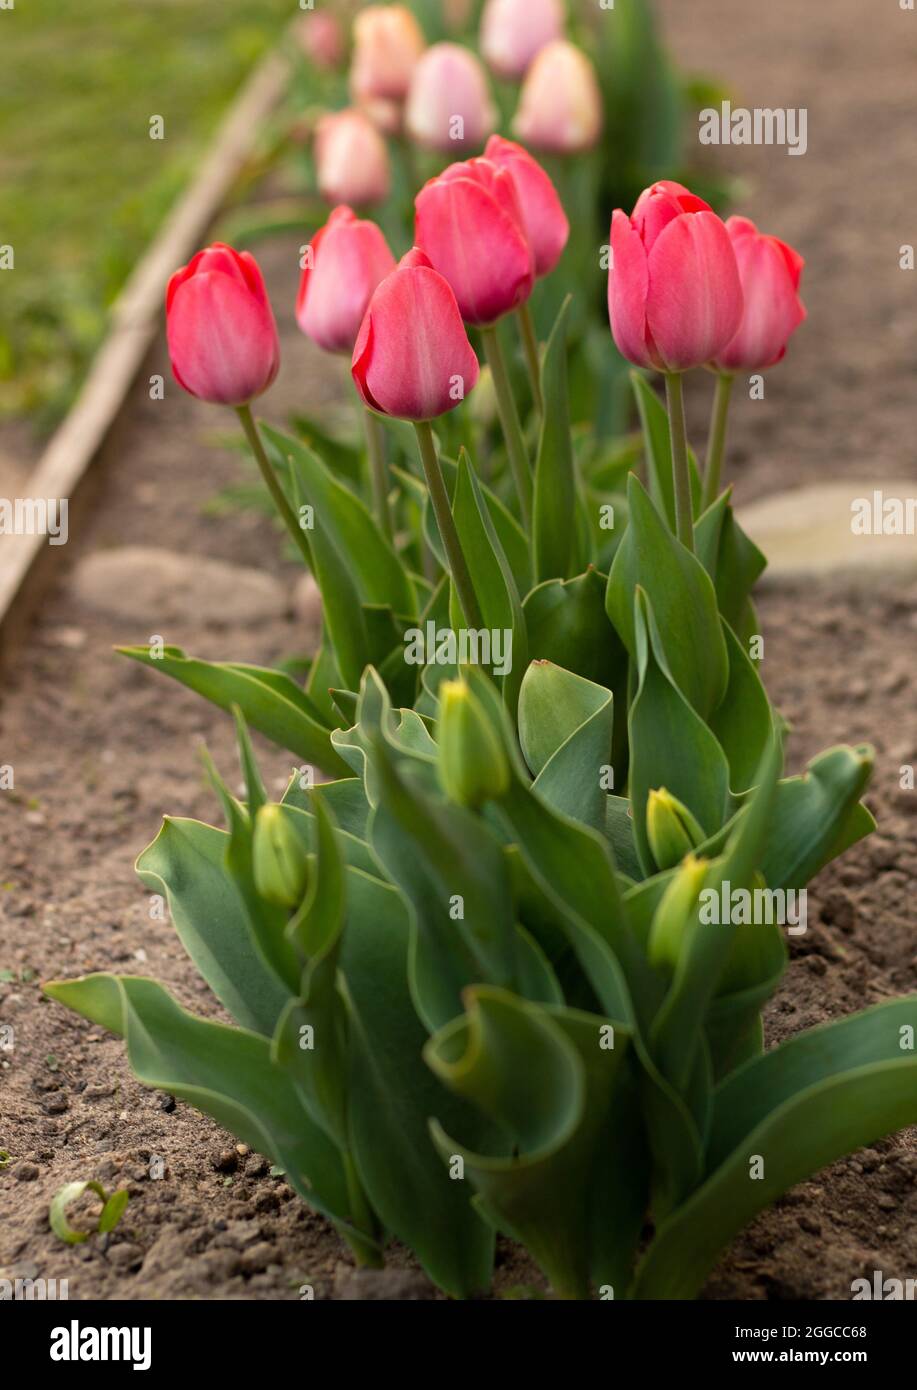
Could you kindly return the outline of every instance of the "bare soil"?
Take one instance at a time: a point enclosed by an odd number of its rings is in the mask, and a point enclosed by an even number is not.
[[[15,767],[15,791],[0,794],[0,1018],[14,1029],[13,1050],[0,1054],[0,1145],[12,1158],[0,1171],[0,1269],[69,1279],[71,1298],[297,1298],[306,1282],[322,1297],[432,1296],[407,1254],[394,1250],[391,1274],[354,1277],[345,1250],[325,1222],[309,1212],[257,1154],[239,1153],[232,1138],[190,1108],[139,1087],[129,1072],[121,1043],[41,997],[40,979],[104,969],[153,975],[200,1014],[220,1015],[168,925],[148,919],[149,900],[131,867],[166,813],[219,819],[194,749],[205,740],[224,773],[235,778],[231,721],[202,700],[111,653],[113,644],[146,641],[154,632],[200,656],[277,663],[304,646],[304,630],[291,612],[252,631],[235,625],[228,594],[225,629],[203,626],[191,610],[164,631],[153,613],[139,613],[132,629],[77,604],[64,573],[38,619],[31,644],[3,674],[0,761]],[[662,9],[680,62],[725,77],[745,105],[808,105],[810,150],[801,160],[775,150],[715,150],[716,159],[749,181],[745,210],[804,250],[811,321],[798,336],[791,363],[769,377],[767,399],[736,412],[734,464],[742,499],[808,479],[901,474],[901,442],[910,438],[916,347],[908,277],[897,269],[897,246],[917,235],[917,185],[907,174],[917,16],[862,0],[834,0],[830,6],[665,0]],[[796,768],[832,742],[873,740],[878,756],[870,801],[880,832],[822,875],[809,894],[809,933],[793,942],[791,968],[765,1019],[768,1043],[917,987],[917,793],[899,789],[901,765],[917,763],[914,687],[917,588],[873,585],[763,590],[764,671],[772,696],[794,722],[789,754]],[[917,1132],[909,1131],[835,1165],[788,1195],[738,1238],[709,1281],[706,1297],[739,1299],[849,1298],[852,1279],[876,1269],[901,1278],[917,1274]],[[214,519],[202,510],[220,487],[251,477],[237,453],[220,446],[232,420],[170,388],[161,403],[138,390],[96,504],[66,547],[68,565],[87,551],[132,542],[261,566],[292,585],[298,575],[270,521],[252,511]],[[293,404],[334,402],[341,376],[298,336],[290,316],[296,279],[296,244],[277,242],[258,252],[281,315],[284,367],[268,408],[280,421]],[[131,1202],[112,1240],[65,1248],[47,1229],[49,1199],[65,1181],[92,1177],[130,1190]],[[529,1264],[508,1243],[501,1246],[496,1288],[543,1284]],[[282,786],[290,759],[259,739],[266,779]],[[161,348],[148,370],[169,373]],[[156,1158],[165,1176],[149,1176]]]

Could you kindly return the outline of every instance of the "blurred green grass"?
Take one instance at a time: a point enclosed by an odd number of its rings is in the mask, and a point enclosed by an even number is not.
[[[0,243],[14,246],[15,269],[0,272],[0,417],[31,415],[40,429],[49,428],[66,409],[105,326],[106,311],[143,248],[177,196],[241,80],[297,8],[294,0],[55,0],[40,4],[17,0],[14,10],[0,10]],[[150,140],[150,117],[164,117],[165,138]]]

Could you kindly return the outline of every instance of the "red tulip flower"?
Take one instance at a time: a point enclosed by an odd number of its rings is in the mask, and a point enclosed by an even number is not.
[[[643,192],[630,218],[621,209],[614,212],[611,230],[612,265],[609,277],[608,301],[613,336],[621,354],[636,365],[674,374],[712,362],[734,337],[742,321],[743,295],[733,245],[725,226],[709,205],[678,183],[664,180]]]
[[[468,340],[453,290],[423,252],[415,248],[402,259],[398,266],[376,289],[361,326],[352,358],[352,374],[358,391],[365,404],[378,413],[412,421],[429,421],[455,408],[478,381],[479,362]]]
[[[452,165],[423,188],[416,199],[415,241],[453,288],[464,321],[478,327],[489,326],[527,300],[533,288],[535,267],[512,174],[487,159],[480,158]]]
[[[554,270],[569,238],[570,225],[556,190],[547,172],[522,146],[495,134],[485,147],[485,158],[511,174],[523,220],[524,228],[535,259],[535,276],[540,279]]]
[[[741,217],[732,217],[725,224],[734,250],[744,297],[744,310],[738,332],[716,357],[716,366],[723,372],[760,372],[778,363],[785,355],[789,338],[807,316],[798,293],[804,261],[795,250],[776,238],[759,233],[754,221]]]
[[[280,355],[276,324],[259,266],[249,252],[240,253],[217,242],[193,257],[189,264],[174,273],[167,288],[166,303],[168,349],[175,378],[186,391],[199,398],[214,403],[243,406],[268,389],[279,370]]]
[[[335,208],[327,223],[315,236],[307,249],[296,304],[296,318],[301,331],[326,351],[351,353],[372,294],[383,279],[395,269],[396,262],[379,227],[371,221],[359,220],[348,206]]]

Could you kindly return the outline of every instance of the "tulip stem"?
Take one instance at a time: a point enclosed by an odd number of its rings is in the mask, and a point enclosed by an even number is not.
[[[364,420],[372,490],[374,514],[385,538],[391,542],[394,534],[389,503],[388,475],[385,458],[385,444],[381,421],[377,415],[367,407],[364,407]]]
[[[682,377],[680,373],[666,373],[666,390],[669,420],[676,511],[676,531],[678,538],[687,549],[694,553],[694,538],[693,509],[689,471]]]
[[[415,426],[423,469],[435,517],[460,605],[470,628],[480,629],[483,625],[476,595],[455,524],[430,422],[415,422]]]
[[[702,506],[705,511],[716,499],[719,494],[727,431],[729,408],[734,379],[730,373],[720,373],[717,378],[711,420],[703,490]]]
[[[541,380],[541,367],[538,340],[529,302],[525,301],[516,310],[531,386],[534,404],[539,417],[544,417],[544,403]]]
[[[297,546],[308,568],[313,571],[313,564],[309,543],[301,527],[271,464],[265,450],[249,405],[235,407],[247,439],[275,505],[290,534]]]
[[[512,390],[503,349],[495,326],[480,329],[487,359],[491,369],[500,419],[519,501],[524,529],[528,532],[531,524],[532,498],[532,473],[515,399]]]

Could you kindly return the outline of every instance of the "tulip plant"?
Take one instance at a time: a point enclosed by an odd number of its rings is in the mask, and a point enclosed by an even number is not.
[[[485,484],[468,449],[445,453],[446,417],[476,385],[479,365],[464,325],[487,334],[525,303],[565,237],[565,219],[544,172],[519,148],[500,141],[488,158],[453,167],[418,196],[416,245],[396,266],[367,224],[341,209],[313,243],[297,305],[300,326],[330,351],[352,348],[352,377],[362,404],[402,462],[372,452],[365,473],[254,420],[250,404],[276,373],[277,339],[263,283],[251,256],[211,247],[172,279],[168,301],[169,345],[178,381],[198,397],[235,406],[278,507],[323,593],[324,635],[304,689],[282,672],[133,648],[128,653],[234,712],[246,793],[239,799],[209,766],[227,828],[170,818],[137,864],[143,883],[167,900],[177,935],[234,1024],[192,1016],[153,980],[100,974],[46,985],[49,995],[123,1036],[137,1077],[188,1101],[280,1166],[301,1198],[333,1223],[359,1263],[379,1265],[392,1238],[409,1247],[437,1286],[457,1298],[490,1288],[496,1232],[522,1243],[560,1297],[685,1298],[697,1295],[723,1247],[764,1206],[825,1163],[917,1119],[917,998],[899,999],[763,1049],[762,1011],[787,966],[782,904],[874,825],[861,801],[872,767],[870,748],[837,747],[814,758],[804,776],[783,776],[782,727],[759,678],[752,588],[764,565],[720,488],[728,392],[718,392],[705,478],[684,438],[683,375],[705,365],[725,379],[774,365],[801,319],[799,256],[743,219],[724,225],[704,201],[674,182],[656,184],[613,222],[609,306],[616,345],[631,360],[646,446],[611,527],[606,468],[584,468],[570,435],[564,310],[542,356],[535,350],[537,441],[531,450],[499,345],[488,347],[507,444],[508,469]],[[249,725],[332,779],[314,785],[310,766],[297,767],[280,802],[268,801],[249,738]],[[650,372],[665,376],[668,413],[650,384]]]

